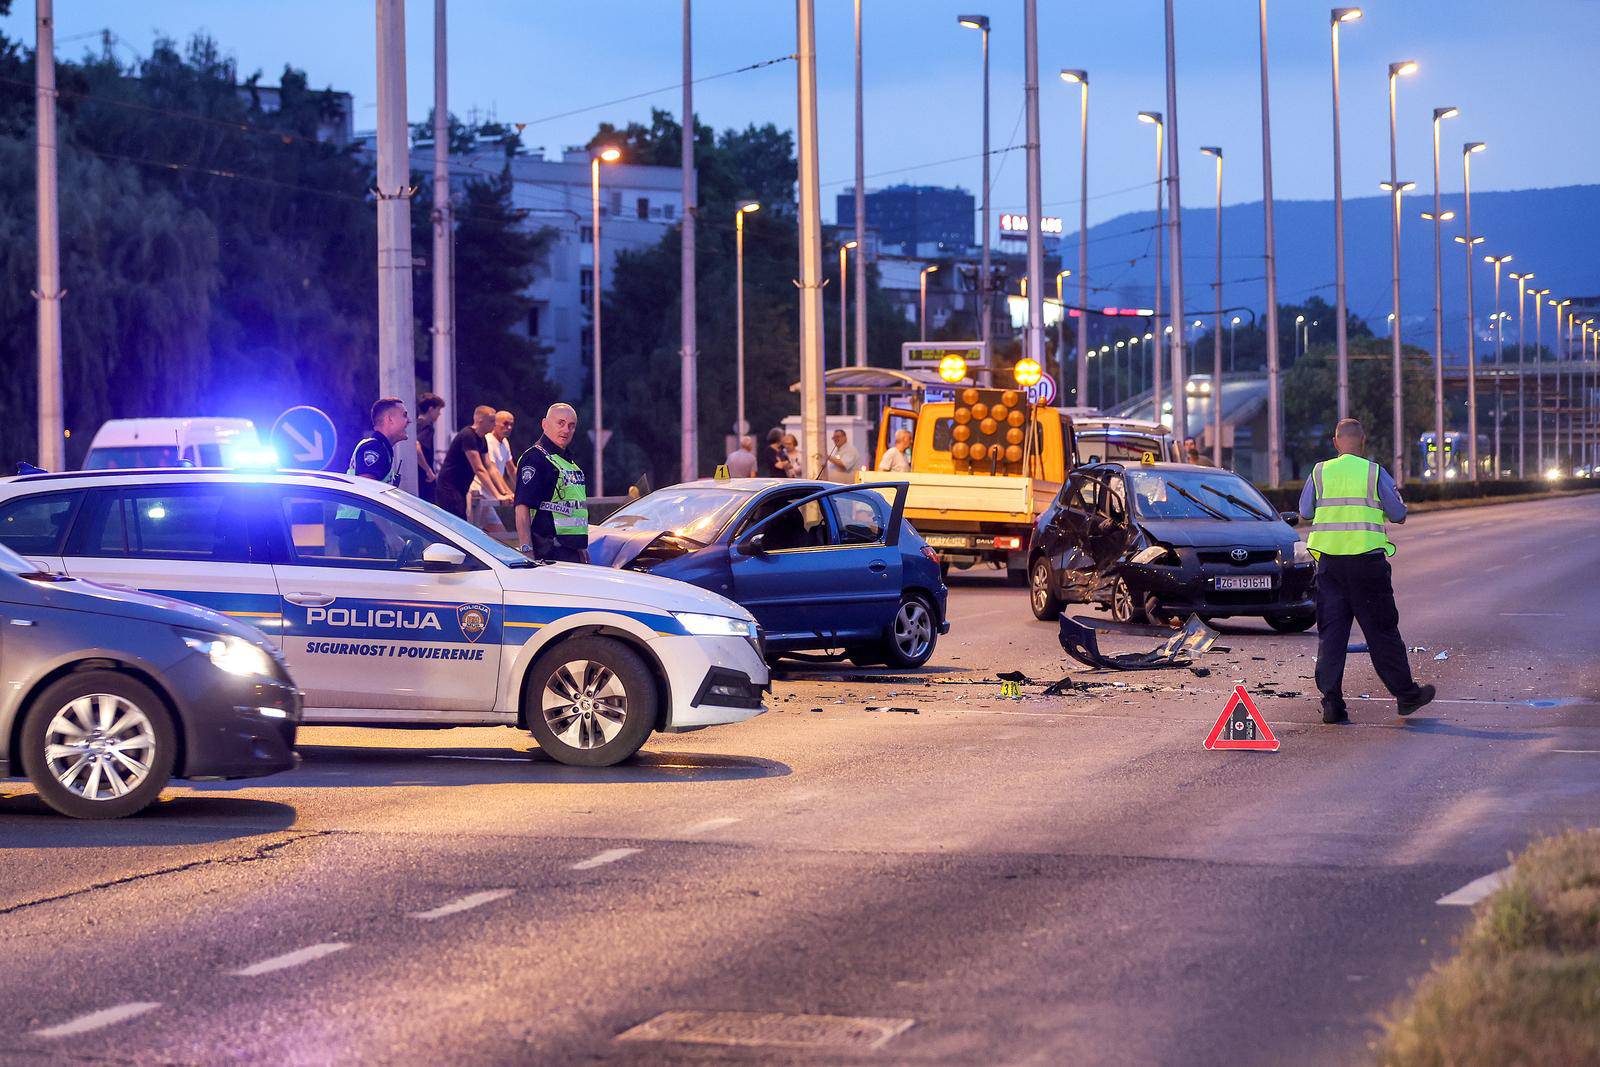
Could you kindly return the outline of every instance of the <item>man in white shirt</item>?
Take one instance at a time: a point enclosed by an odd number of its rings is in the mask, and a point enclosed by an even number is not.
[[[748,478],[756,476],[757,460],[755,453],[755,439],[751,436],[742,436],[739,441],[739,447],[728,455],[725,462],[730,478]]]
[[[901,428],[895,432],[893,446],[885,451],[878,464],[877,470],[883,472],[906,473],[911,471],[910,451],[913,439],[911,432]]]
[[[835,430],[832,436],[832,448],[827,456],[824,475],[828,480],[844,484],[853,484],[856,480],[856,473],[862,467],[859,452],[849,441],[848,436],[844,430]]]
[[[514,427],[514,416],[508,411],[496,412],[494,429],[486,436],[487,452],[483,462],[484,474],[490,480],[486,486],[483,476],[475,476],[468,492],[473,523],[487,532],[504,532],[505,527],[496,506],[511,503],[513,498],[511,489],[513,457],[508,439]]]

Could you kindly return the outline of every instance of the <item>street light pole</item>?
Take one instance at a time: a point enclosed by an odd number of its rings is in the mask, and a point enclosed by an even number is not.
[[[1058,384],[1057,402],[1063,406],[1072,406],[1063,403],[1066,390],[1065,377],[1066,368],[1065,327],[1067,316],[1064,295],[1064,279],[1073,272],[1069,269],[1063,269],[1057,273],[1056,279],[1057,287],[1057,299],[1060,309],[1058,320],[1057,369],[1056,380]],[[1082,404],[1086,401],[1079,399],[1077,403]]]
[[[1180,442],[1189,438],[1187,415],[1187,361],[1185,356],[1182,228],[1179,139],[1175,52],[1174,0],[1165,0],[1165,46],[1168,135],[1168,180],[1171,186],[1170,257],[1171,322],[1175,325],[1170,347],[1173,425]]]
[[[1295,334],[1294,338],[1295,344],[1295,353],[1297,362],[1304,354],[1304,342],[1303,344],[1304,333],[1303,326],[1306,320],[1304,315],[1297,315],[1295,319]]]
[[[1442,263],[1441,225],[1454,217],[1453,212],[1442,210],[1440,188],[1440,126],[1443,120],[1458,116],[1459,110],[1453,107],[1433,108],[1432,128],[1433,212],[1423,217],[1433,222],[1434,248],[1434,300],[1433,305],[1434,327],[1434,401],[1436,454],[1442,458],[1445,437],[1443,368]]]
[[[1331,15],[1333,131],[1333,165],[1335,220],[1337,407],[1338,418],[1343,419],[1349,416],[1349,369],[1347,339],[1347,299],[1344,236],[1344,205],[1343,201],[1340,105],[1340,28],[1342,24],[1359,20],[1363,14],[1360,8],[1333,8]]]
[[[1164,223],[1163,210],[1165,186],[1164,121],[1161,112],[1146,111],[1138,113],[1139,120],[1156,128],[1156,212],[1154,252],[1155,274],[1152,326],[1153,341],[1152,357],[1152,401],[1153,421],[1163,425],[1162,401],[1163,379],[1161,360],[1163,334],[1162,327],[1164,269]]]
[[[1213,329],[1213,365],[1211,402],[1213,418],[1213,462],[1217,467],[1222,467],[1222,385],[1223,363],[1221,334],[1223,297],[1222,253],[1223,231],[1223,149],[1219,146],[1201,146],[1201,153],[1215,158],[1216,208],[1215,233],[1216,257],[1214,292],[1216,308]]]
[[[1518,443],[1518,479],[1526,479],[1525,446],[1525,321],[1526,292],[1527,282],[1534,277],[1532,272],[1511,272],[1509,276],[1518,283],[1518,400],[1517,404],[1518,414],[1517,439]]]
[[[63,388],[59,226],[58,217],[58,157],[53,0],[36,0],[36,177],[38,253],[36,287],[38,344],[37,361],[37,437],[38,465],[48,471],[65,470],[65,433]]]
[[[1542,299],[1552,291],[1546,288],[1538,290],[1530,290],[1535,309],[1536,328],[1535,333],[1536,377],[1535,401],[1537,418],[1536,427],[1536,454],[1537,462],[1536,477],[1542,477],[1545,469],[1544,442],[1544,413],[1543,404]]]
[[[407,399],[415,396],[415,369],[410,202],[414,189],[409,185],[408,136],[405,107],[405,29],[403,0],[376,0],[378,118],[377,135],[378,144],[376,180],[378,277],[378,383],[380,395]],[[415,447],[399,449],[400,487],[413,494],[417,488],[417,455]]]
[[[1274,488],[1282,482],[1282,428],[1276,263],[1268,66],[1267,0],[1258,0],[1260,49],[1260,66],[1264,223],[1264,256],[1266,299],[1266,334],[1268,389],[1268,484]]]
[[[744,220],[746,214],[759,210],[760,205],[752,200],[740,204],[736,211],[736,410],[735,437],[749,433],[745,405],[745,328],[744,297]]]
[[[983,170],[981,196],[982,253],[980,278],[978,284],[979,308],[979,340],[989,341],[991,325],[991,288],[990,239],[991,224],[990,187],[991,183],[990,122],[990,21],[987,15],[960,15],[957,22],[961,27],[980,30],[983,66],[981,151]]]
[[[1392,295],[1394,322],[1391,334],[1393,373],[1392,400],[1392,475],[1397,483],[1403,484],[1405,450],[1403,412],[1403,370],[1401,334],[1403,325],[1400,282],[1401,198],[1403,192],[1414,186],[1410,183],[1401,183],[1397,173],[1397,143],[1396,139],[1397,81],[1399,77],[1414,73],[1418,66],[1414,61],[1402,61],[1388,65],[1388,99],[1390,146],[1390,180],[1386,189],[1391,193],[1392,247]],[[1436,446],[1442,450],[1444,444],[1441,440]]]
[[[857,271],[855,281],[855,345],[854,358],[856,366],[863,367],[867,365],[867,343],[868,309],[866,260],[862,257],[866,249],[865,194],[863,61],[862,26],[862,0],[854,0],[855,84],[855,189],[855,243],[857,250]],[[855,399],[855,414],[860,417],[867,415],[867,397],[858,395]]]
[[[1498,481],[1502,476],[1504,461],[1502,452],[1503,386],[1502,376],[1503,364],[1503,339],[1504,321],[1501,309],[1501,274],[1504,264],[1512,260],[1512,254],[1497,256],[1487,256],[1485,260],[1494,266],[1494,291],[1496,342],[1495,361],[1495,405],[1493,451],[1495,467],[1494,478]]]
[[[1473,268],[1475,260],[1474,246],[1482,240],[1473,233],[1471,221],[1470,161],[1473,154],[1483,151],[1486,146],[1481,141],[1464,144],[1462,153],[1464,188],[1464,219],[1466,254],[1466,288],[1468,333],[1467,346],[1468,368],[1467,384],[1468,398],[1468,456],[1472,471],[1471,480],[1478,481],[1476,369],[1476,327],[1474,301]]]
[[[1552,458],[1555,465],[1564,475],[1568,464],[1563,462],[1561,456],[1563,380],[1562,366],[1563,358],[1563,319],[1568,315],[1564,308],[1571,303],[1570,297],[1560,301],[1550,300],[1549,304],[1555,309],[1553,328],[1553,353],[1555,368],[1552,433]],[[1568,458],[1570,461],[1570,421],[1569,417],[1569,451]],[[1570,356],[1570,343],[1565,348]]]
[[[927,339],[927,316],[926,312],[927,294],[927,275],[938,270],[938,264],[923,267],[919,274],[919,337],[924,343]]]
[[[1235,330],[1242,320],[1237,316],[1233,316],[1230,321],[1229,329],[1228,373],[1234,373],[1236,369],[1235,348]]]
[[[1045,357],[1043,314],[1044,287],[1043,282],[1041,140],[1038,61],[1037,0],[1024,0],[1025,106],[1025,159],[1028,229],[1027,239],[1028,321],[1025,352],[1042,367]]]
[[[1088,73],[1083,70],[1061,70],[1061,78],[1070,83],[1076,82],[1080,88],[1080,208],[1078,254],[1078,320],[1076,330],[1076,393],[1079,404],[1087,404],[1088,392],[1088,320],[1087,225],[1088,130]]]
[[[446,0],[434,0],[434,118],[432,244],[433,321],[432,334],[432,390],[445,402],[438,418],[448,430],[454,430],[456,408],[454,330],[453,210],[451,199],[449,165],[449,117],[447,83],[447,33]],[[427,457],[429,463],[437,467],[440,457],[436,454]]]
[[[603,496],[604,475],[603,456],[606,437],[603,416],[603,381],[601,320],[603,269],[601,254],[600,162],[615,162],[620,156],[620,151],[614,147],[604,147],[591,155],[591,194],[592,220],[591,227],[592,259],[591,282],[592,370],[594,410],[593,445],[593,476],[596,496]]]
[[[798,152],[798,243],[800,302],[800,352],[802,395],[802,448],[806,467],[818,470],[826,452],[825,433],[826,406],[823,340],[822,258],[817,100],[816,43],[814,0],[796,0],[797,26]]]
[[[839,269],[840,273],[839,310],[840,366],[844,367],[850,365],[850,346],[847,327],[849,298],[847,257],[850,249],[857,247],[857,242],[853,240],[839,245]]]
[[[695,160],[696,128],[693,109],[692,42],[691,0],[682,0],[682,115],[680,155],[682,211],[680,268],[681,286],[680,331],[681,336],[680,401],[680,465],[682,481],[690,481],[697,477],[698,461],[696,238],[697,206]]]

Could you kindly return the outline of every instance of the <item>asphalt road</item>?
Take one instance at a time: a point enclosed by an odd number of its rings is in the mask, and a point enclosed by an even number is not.
[[[1405,722],[1387,699],[1351,700],[1352,726],[1321,726],[1310,676],[1315,635],[1281,637],[1252,622],[1229,628],[1208,678],[1181,671],[1098,676],[1064,660],[1052,626],[1032,621],[1023,594],[985,576],[957,576],[952,629],[930,669],[914,680],[838,667],[802,667],[778,684],[772,712],[748,724],[652,741],[636,764],[597,772],[556,766],[512,730],[394,731],[305,729],[300,770],[260,782],[177,789],[143,816],[115,823],[71,823],[49,815],[23,782],[0,782],[0,1062],[353,1063],[791,1062],[802,1063],[1367,1063],[1378,1015],[1448,947],[1469,911],[1435,901],[1504,866],[1507,853],[1542,831],[1600,823],[1600,670],[1597,665],[1600,496],[1420,515],[1396,534],[1403,629],[1421,678],[1439,684],[1442,700]],[[1205,752],[1200,744],[1237,678],[1262,694],[1258,705],[1283,742],[1278,754]],[[994,671],[1107,683],[1062,697],[1001,700]],[[1352,657],[1346,694],[1382,693],[1365,657]]]

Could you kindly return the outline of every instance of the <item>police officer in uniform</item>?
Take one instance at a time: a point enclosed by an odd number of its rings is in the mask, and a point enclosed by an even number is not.
[[[541,423],[542,435],[519,459],[515,486],[516,522],[520,551],[542,560],[588,563],[588,520],[585,473],[568,452],[577,428],[577,412],[565,402],[551,405]]]
[[[392,486],[398,486],[400,479],[400,454],[396,446],[406,438],[410,419],[402,399],[385,396],[376,401],[371,408],[371,431],[357,442],[352,452],[347,474],[371,479]],[[335,512],[334,528],[342,555],[353,558],[382,558],[386,550],[382,533],[372,522],[363,520],[360,509],[342,505]]]
[[[1377,675],[1398,702],[1398,714],[1405,717],[1433,700],[1437,691],[1433,685],[1418,685],[1412,675],[1401,636],[1388,559],[1396,550],[1385,531],[1385,520],[1400,524],[1406,519],[1406,507],[1389,472],[1364,457],[1365,433],[1355,419],[1340,419],[1333,439],[1340,456],[1316,464],[1298,502],[1300,514],[1313,522],[1306,546],[1317,561],[1317,613],[1319,648],[1315,677],[1322,699],[1322,718],[1328,724],[1349,722],[1341,686],[1352,620],[1360,623]]]

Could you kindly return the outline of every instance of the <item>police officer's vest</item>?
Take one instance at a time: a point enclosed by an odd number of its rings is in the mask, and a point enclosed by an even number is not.
[[[1357,455],[1345,455],[1338,458],[1316,464],[1312,472],[1315,507],[1307,548],[1315,555],[1358,555],[1380,549],[1392,556],[1396,548],[1385,533],[1385,519],[1378,493],[1379,466]]]
[[[588,514],[586,504],[586,483],[584,474],[580,467],[560,456],[549,452],[536,443],[534,447],[550,462],[557,472],[557,483],[550,500],[539,504],[539,510],[551,513],[556,536],[588,536]]]
[[[398,486],[400,481],[400,451],[391,444],[391,462],[389,471],[381,483],[391,486]],[[368,442],[377,440],[376,435],[370,434],[360,440],[352,451],[350,463],[346,473],[351,476],[356,476],[357,457]],[[336,509],[335,518],[339,520],[350,520],[359,519],[361,515],[360,510],[352,506],[340,504]]]

